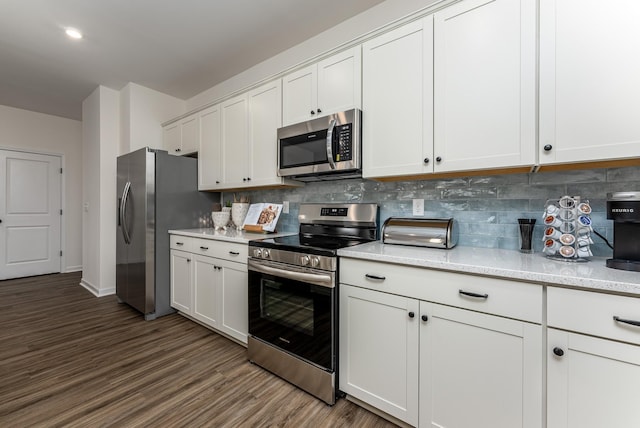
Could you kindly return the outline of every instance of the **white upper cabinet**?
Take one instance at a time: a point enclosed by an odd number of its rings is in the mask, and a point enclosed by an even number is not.
[[[572,0],[545,0],[540,3],[540,126],[539,159],[541,164],[565,163],[630,158],[640,156],[640,53],[640,3],[636,0],[617,0],[604,3],[592,1]]]
[[[288,125],[356,107],[361,108],[361,49],[359,45],[346,51],[336,54],[317,63],[284,76],[282,80],[283,109],[283,125]]]
[[[277,176],[277,130],[282,124],[282,114],[281,81],[276,80],[201,111],[199,116],[200,124],[199,177],[199,190],[223,190],[271,186],[298,186],[303,184]]]
[[[250,178],[249,173],[248,103],[247,95],[244,94],[228,100],[221,104],[222,139],[223,181],[225,186],[238,187],[244,186]]]
[[[200,112],[200,132],[198,160],[199,190],[210,190],[220,188],[222,184],[222,165],[221,126],[221,112],[220,105],[214,105]]]
[[[277,80],[253,90],[248,94],[249,112],[249,139],[251,148],[248,161],[250,168],[249,178],[250,176],[252,186],[259,186],[279,184],[284,180],[277,176],[278,166],[277,129],[282,125],[282,110],[281,81]]]
[[[434,19],[434,172],[441,172],[531,166],[535,164],[536,144],[536,2],[528,0],[465,0],[436,13]]]
[[[433,18],[430,16],[384,34],[363,44],[363,177],[395,176],[427,173],[433,171],[433,102]]]
[[[198,151],[199,143],[199,118],[198,114],[193,114],[164,127],[163,130],[163,147],[169,154],[180,155],[191,154]]]

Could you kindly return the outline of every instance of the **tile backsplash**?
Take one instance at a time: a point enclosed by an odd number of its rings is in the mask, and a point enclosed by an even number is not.
[[[581,170],[558,172],[542,172],[526,174],[483,176],[413,181],[383,182],[355,179],[310,183],[301,188],[251,191],[241,192],[250,198],[252,203],[290,201],[290,213],[281,215],[278,225],[278,231],[297,231],[298,225],[297,218],[299,203],[338,202],[355,202],[378,203],[380,207],[380,224],[390,216],[412,217],[412,199],[424,199],[424,217],[443,218],[453,217],[459,222],[459,245],[466,246],[511,249],[518,249],[518,218],[533,218],[537,220],[534,230],[534,251],[541,252],[544,226],[542,216],[546,200],[559,198],[565,195],[578,196],[589,201],[592,207],[591,219],[594,229],[613,242],[613,222],[606,219],[606,196],[608,192],[627,191],[640,191],[640,167],[622,168]],[[612,250],[594,233],[592,250],[595,256],[611,256]],[[224,201],[231,200],[234,194],[223,194]]]

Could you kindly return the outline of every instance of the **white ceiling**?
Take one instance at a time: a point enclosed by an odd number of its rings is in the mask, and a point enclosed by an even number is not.
[[[383,1],[379,0],[0,0],[0,104],[80,120],[82,102],[99,84],[118,90],[130,81],[182,99],[187,99],[272,56],[297,44]],[[84,39],[77,41],[69,39],[62,29],[67,26],[76,27],[84,33]]]

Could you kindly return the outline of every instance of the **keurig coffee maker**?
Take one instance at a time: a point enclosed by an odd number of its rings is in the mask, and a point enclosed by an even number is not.
[[[614,229],[613,258],[606,261],[606,266],[611,268],[635,271],[640,271],[640,192],[618,192],[607,194],[607,218],[614,221]]]

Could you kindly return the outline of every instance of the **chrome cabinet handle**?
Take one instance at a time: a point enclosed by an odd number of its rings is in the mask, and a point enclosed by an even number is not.
[[[459,294],[470,297],[478,298],[482,299],[486,299],[489,297],[488,294],[482,294],[470,292],[465,291],[460,289],[459,292]]]
[[[626,319],[619,318],[618,316],[613,316],[614,321],[621,323],[627,324],[640,327],[640,321],[638,321]]]
[[[365,274],[365,277],[370,279],[375,280],[384,281],[386,278],[387,277],[381,276],[370,274]]]

